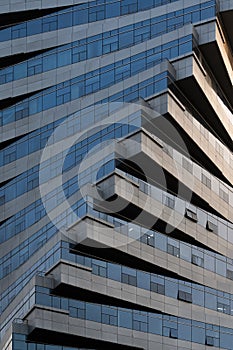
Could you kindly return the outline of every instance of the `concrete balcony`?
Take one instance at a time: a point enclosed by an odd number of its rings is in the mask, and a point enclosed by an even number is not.
[[[232,92],[233,86],[233,60],[232,51],[228,44],[228,40],[224,33],[224,29],[218,19],[214,21],[204,24],[195,27],[199,35],[198,45],[201,52],[206,60],[208,65],[214,74],[216,79],[220,85],[223,91],[231,106],[233,106],[233,96]]]
[[[196,216],[196,220],[192,220],[185,214],[190,205],[177,198],[174,202],[174,207],[168,207],[167,200],[167,196],[162,197],[161,191],[151,190],[149,188],[148,194],[139,189],[137,185],[129,179],[123,177],[116,173],[100,181],[97,186],[102,198],[94,199],[93,203],[94,209],[100,212],[110,214],[116,217],[124,220],[125,216],[135,224],[149,229],[157,230],[178,239],[182,238],[183,241],[199,246],[200,244],[217,252],[225,256],[231,257],[233,246],[230,230],[228,234],[229,238],[222,236],[223,227],[221,222],[216,222],[216,228],[215,232],[211,231],[208,226],[209,219],[212,223],[212,221],[209,215],[203,211],[198,210]],[[82,236],[81,231],[78,237],[73,237],[75,242],[82,241]],[[108,236],[108,230],[115,228],[109,223],[105,231]],[[68,238],[72,241],[72,235]],[[90,196],[93,194],[90,191]]]
[[[164,273],[171,271],[174,276],[188,279],[200,284],[204,284],[215,289],[220,289],[232,294],[233,292],[233,283],[224,277],[183,260],[178,257],[169,254],[157,248],[145,244],[127,235],[121,233],[115,229],[109,227],[107,222],[101,221],[89,216],[75,224],[67,230],[67,234],[70,240],[77,244],[77,248],[81,244],[87,247],[107,248],[99,250],[99,253],[102,258],[110,260],[114,257],[116,262],[117,257],[122,264],[123,255],[127,261],[132,261],[138,269],[145,270],[145,265],[148,272],[153,272],[155,267]],[[92,282],[89,281],[88,272],[81,271],[76,268],[76,278],[79,278],[77,283],[73,277],[68,280],[64,273],[64,279],[55,274],[60,272],[59,266],[55,272],[52,270],[48,271],[56,276],[56,287],[63,283],[83,286],[88,289],[92,288]],[[204,231],[198,228],[197,235],[201,243],[201,236],[207,235]],[[210,248],[216,247],[219,243],[209,240],[210,244]],[[85,281],[81,281],[79,276],[85,276]],[[70,267],[64,267],[64,270],[71,269]],[[117,248],[115,256],[114,253],[114,248]],[[189,230],[187,222],[187,228],[186,232]],[[104,290],[102,287],[102,294]]]
[[[233,9],[233,4],[232,0],[220,0],[220,17],[223,23],[229,41],[232,49],[233,49],[233,39],[232,35],[233,29],[232,15]]]
[[[233,184],[233,161],[232,154],[227,147],[220,142],[216,136],[215,136],[196,119],[176,97],[169,88],[167,92],[163,93],[148,101],[149,105],[158,113],[158,117],[153,121],[157,128],[155,131],[159,137],[171,146],[181,152],[184,151],[181,144],[179,144],[177,139],[173,143],[174,131],[167,124],[171,122],[182,136],[182,138],[186,145],[191,157],[198,163],[220,179],[229,184]]]
[[[76,298],[76,295],[81,294],[83,288],[88,294],[97,293],[95,298],[111,298],[117,302],[117,300],[130,304],[134,303],[144,308],[166,313],[171,313],[175,316],[182,317],[191,317],[193,313],[196,321],[206,321],[203,317],[203,307],[190,303],[186,303],[170,297],[144,289],[138,288],[137,287],[103,277],[94,275],[90,272],[80,269],[80,267],[66,261],[62,261],[49,272],[53,276],[55,283],[55,287],[52,292],[58,295],[65,295],[68,291],[70,298]],[[221,314],[216,311],[204,308],[207,319],[212,317],[212,322],[219,323],[223,326],[228,326],[232,316]]]
[[[220,96],[221,94],[216,85],[210,77],[195,54],[193,54],[182,59],[173,62],[177,75],[177,85],[181,92],[180,100],[184,100],[181,95],[183,94],[187,97],[190,103],[194,105],[196,109],[205,120],[210,129],[216,131],[223,143],[227,145],[230,150],[233,150],[233,116],[231,111],[225,104]],[[202,119],[198,120],[203,123]]]
[[[233,218],[233,194],[231,188],[215,178],[208,173],[207,172],[203,173],[203,169],[195,163],[190,163],[192,167],[192,171],[186,170],[183,166],[183,158],[181,154],[173,149],[172,157],[166,149],[166,145],[160,145],[152,135],[144,130],[136,133],[129,138],[130,142],[125,149],[125,158],[131,161],[141,167],[146,175],[148,173],[148,181],[157,186],[162,186],[173,193],[178,191],[181,198],[191,200],[193,204],[209,211],[213,211],[219,214],[226,219],[232,222]],[[210,178],[213,185],[208,188],[202,181],[203,175]],[[222,198],[223,192],[227,194],[228,200]],[[126,143],[127,139],[122,142],[122,144]]]
[[[110,348],[114,350],[118,349],[125,350],[150,350],[161,349],[165,347],[168,349],[177,348],[187,350],[191,348],[192,344],[187,341],[174,339],[154,334],[105,324],[98,322],[91,321],[83,319],[73,318],[57,310],[50,310],[49,308],[45,307],[36,306],[26,317],[29,325],[34,328],[28,336],[29,340],[41,340],[47,343],[55,340],[56,339],[62,344],[70,344],[71,342],[78,344],[83,344],[84,341],[85,346],[93,347],[93,346],[108,350]],[[209,347],[201,344],[197,344],[199,350],[208,350]],[[217,350],[216,346],[211,349]]]
[[[23,290],[19,294],[10,306],[9,310],[2,315],[0,319],[4,320],[15,311],[18,319],[25,315],[29,315],[36,309],[52,311],[53,315],[53,320],[56,321],[58,315],[68,315],[67,311],[63,310],[49,308],[31,303],[25,303],[23,312],[19,302],[23,297],[26,301],[35,286],[45,287],[51,289],[51,294],[61,296],[69,294],[69,298],[77,299],[77,295],[85,299],[85,295],[91,297],[92,293],[95,293],[95,302],[101,302],[101,298],[109,299],[117,305],[119,302],[126,307],[139,307],[147,309],[149,311],[156,311],[170,313],[178,317],[193,317],[196,321],[205,322],[212,322],[226,327],[230,325],[231,317],[213,310],[208,309],[204,309],[198,305],[186,303],[160,294],[106,278],[92,274],[92,270],[90,268],[64,260],[61,260],[43,276],[35,276]],[[33,324],[26,317],[25,321],[18,323],[13,323],[14,330],[21,328],[27,334],[33,333],[35,329]],[[166,260],[166,255],[163,256],[155,249],[154,254],[161,258],[161,262]],[[150,252],[151,247],[144,247],[143,253],[145,258]],[[197,267],[193,265],[193,273],[197,276],[202,275],[201,271],[197,273]],[[214,278],[207,279],[207,285],[212,286]],[[184,262],[183,271],[188,270],[188,264]],[[7,329],[2,339],[7,338]],[[168,257],[168,263],[171,264],[172,260]],[[223,277],[218,282],[223,284]],[[136,257],[132,252],[132,260]],[[85,294],[82,293],[85,289]],[[4,321],[2,325],[4,328]]]

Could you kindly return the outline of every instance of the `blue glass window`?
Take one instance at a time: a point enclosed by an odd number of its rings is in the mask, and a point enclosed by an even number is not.
[[[200,326],[201,323],[196,323],[198,322],[193,321],[192,330],[192,342],[201,343],[201,344],[205,344],[205,330],[204,326],[205,326],[203,323],[203,328],[201,327]]]
[[[120,35],[119,40],[119,49],[124,49],[122,48],[128,47],[128,46],[133,44],[133,31],[129,31],[131,32],[122,33],[124,34]]]
[[[217,296],[211,293],[207,293],[208,289],[206,287],[205,302],[206,307],[214,310],[217,310]]]
[[[119,309],[118,312],[119,323],[117,324],[121,327],[128,328],[128,329],[132,329],[133,325],[132,317],[132,313],[128,311],[125,311],[121,309]]]
[[[57,17],[58,19],[58,29],[60,29],[68,27],[72,24],[72,13],[70,10],[68,13],[68,11],[65,13],[61,14]]]
[[[154,316],[149,316],[149,332],[153,334],[154,334],[162,335],[162,318],[156,317],[157,316],[152,317]]]
[[[112,279],[116,281],[121,281],[121,267],[120,265],[116,265],[109,263],[108,266],[108,278]]]
[[[106,18],[110,18],[114,17],[119,16],[121,12],[120,11],[121,6],[120,2],[116,2],[112,3],[106,4]]]
[[[87,303],[86,310],[86,318],[89,320],[97,322],[101,322],[101,307],[100,305],[88,304]]]

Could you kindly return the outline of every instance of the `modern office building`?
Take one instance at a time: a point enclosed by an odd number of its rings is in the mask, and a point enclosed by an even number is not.
[[[0,0],[0,136],[1,140],[0,239],[0,350],[70,350],[74,349],[173,350],[233,349],[233,114],[233,0]]]

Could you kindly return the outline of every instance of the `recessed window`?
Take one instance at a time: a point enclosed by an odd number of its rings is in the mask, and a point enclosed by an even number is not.
[[[229,201],[229,197],[228,193],[227,193],[220,188],[219,193],[220,198],[224,200],[224,201],[228,203]]]
[[[171,328],[170,331],[170,338],[177,339],[178,337],[178,330],[173,328]]]
[[[206,345],[210,346],[214,346],[214,338],[210,336],[206,336]]]
[[[122,283],[125,283],[130,285],[135,286],[137,285],[136,276],[134,276],[126,274],[123,273],[122,276]]]
[[[185,158],[182,158],[182,165],[184,169],[185,169],[192,174],[193,172],[193,164]]]
[[[180,250],[179,248],[174,246],[170,244],[167,244],[167,252],[172,255],[178,257],[180,256]]]
[[[196,265],[197,266],[204,267],[204,259],[200,257],[193,254],[192,255],[192,264]]]
[[[184,301],[190,303],[192,303],[192,294],[190,293],[179,290],[178,293],[178,300]]]
[[[175,200],[174,199],[167,196],[166,195],[164,204],[168,207],[172,209],[174,209],[175,205]]]
[[[226,273],[226,277],[229,279],[233,280],[233,271],[227,269]]]
[[[103,277],[107,277],[107,271],[106,267],[101,266],[93,264],[92,267],[92,273],[99,276]]]
[[[209,178],[205,175],[202,173],[202,179],[201,180],[204,185],[210,189],[211,189],[211,182],[210,178]]]
[[[142,242],[150,246],[155,247],[155,240],[154,235],[150,235],[146,234],[142,236],[141,241]]]
[[[206,225],[206,229],[216,234],[218,234],[218,226],[210,221],[208,220]]]
[[[189,209],[186,209],[185,216],[187,218],[195,222],[196,222],[198,221],[197,216],[197,214]]]
[[[165,286],[161,284],[153,282],[151,282],[150,287],[151,291],[156,293],[164,295],[165,293]]]
[[[155,245],[155,241],[154,236],[147,235],[147,245],[154,247]]]
[[[230,309],[229,305],[219,302],[217,304],[217,311],[220,312],[227,314],[230,314]]]

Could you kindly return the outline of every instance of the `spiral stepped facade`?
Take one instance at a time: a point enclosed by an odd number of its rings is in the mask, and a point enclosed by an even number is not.
[[[0,160],[1,164],[0,195],[0,349],[5,350],[70,350],[74,349],[171,350],[233,349],[233,188],[233,90],[233,0],[50,0],[0,0]],[[111,116],[109,124],[106,112]]]

